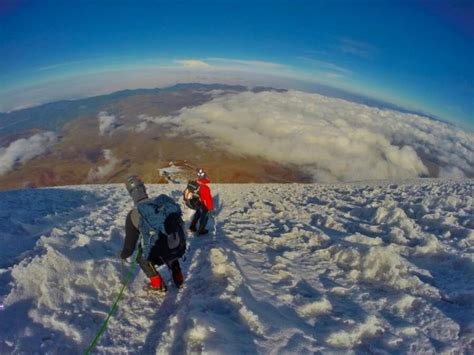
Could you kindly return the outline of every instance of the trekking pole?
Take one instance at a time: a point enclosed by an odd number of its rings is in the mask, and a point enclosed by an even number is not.
[[[194,170],[197,168],[191,164],[187,163],[189,162],[184,162],[186,163],[183,163],[183,165],[192,170]]]

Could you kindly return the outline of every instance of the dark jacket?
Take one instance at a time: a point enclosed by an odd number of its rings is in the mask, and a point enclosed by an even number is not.
[[[125,225],[125,230],[126,234],[122,251],[120,255],[121,259],[126,259],[132,255],[140,238],[140,233],[138,228],[139,220],[138,212],[135,208],[127,214]],[[151,250],[150,254],[146,260],[141,254],[137,257],[137,261],[142,269],[148,277],[152,277],[158,275],[158,271],[154,265],[162,265],[165,261],[161,254],[161,252],[167,247],[162,244],[166,241],[163,237],[160,242],[156,243]]]
[[[140,235],[138,227],[139,219],[138,211],[134,207],[127,215],[125,223],[125,232],[126,234],[122,251],[120,255],[121,259],[125,259],[132,255],[135,249],[138,240]]]
[[[138,241],[140,237],[140,232],[138,227],[140,218],[138,210],[134,207],[127,215],[125,223],[125,238],[123,248],[120,256],[123,260],[131,256],[135,250]],[[152,246],[150,254],[147,259],[155,262],[153,263],[160,265],[166,258],[166,252],[168,249],[166,238],[160,238],[154,246]],[[145,258],[142,255],[141,258]]]

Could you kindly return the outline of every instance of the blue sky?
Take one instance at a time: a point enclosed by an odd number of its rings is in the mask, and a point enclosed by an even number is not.
[[[233,69],[258,72],[320,83],[352,91],[432,114],[449,121],[474,127],[474,3],[470,1],[340,1],[149,1],[28,1],[7,0],[0,3],[0,90],[5,101],[9,93],[32,86],[37,87],[59,79],[115,70],[142,69],[153,67],[180,68],[198,71]]]

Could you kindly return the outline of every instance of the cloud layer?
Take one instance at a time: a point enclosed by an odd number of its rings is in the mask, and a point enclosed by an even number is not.
[[[312,175],[315,181],[326,182],[377,179],[398,179],[428,175],[428,170],[417,152],[444,165],[442,176],[459,176],[464,171],[474,174],[474,147],[472,135],[440,122],[416,115],[374,108],[338,99],[295,91],[285,93],[269,92],[254,93],[248,92],[220,97],[198,107],[182,109],[178,117],[162,117],[161,123],[173,121],[175,130],[212,138],[217,143],[234,154],[257,156],[286,165],[295,165]]]
[[[28,138],[22,138],[15,141],[5,148],[0,148],[0,176],[14,169],[15,165],[19,163],[24,163],[33,158],[42,154],[57,141],[57,136],[52,132],[42,132],[34,135]]]
[[[106,162],[104,165],[93,168],[89,171],[87,179],[89,181],[93,181],[101,179],[110,174],[119,162],[119,160],[113,155],[112,151],[108,149],[104,149],[103,152],[104,158]]]
[[[364,42],[358,41],[348,38],[339,38],[339,50],[345,53],[347,53],[368,59],[374,56],[375,53],[377,53],[377,48],[369,44]]]
[[[108,115],[108,113],[104,111],[103,111],[98,114],[99,123],[99,131],[100,135],[112,134],[113,130],[117,127],[117,122],[116,117],[112,115]]]
[[[211,66],[207,63],[201,60],[192,59],[189,59],[185,60],[174,60],[173,62],[181,65],[188,68],[210,68]]]

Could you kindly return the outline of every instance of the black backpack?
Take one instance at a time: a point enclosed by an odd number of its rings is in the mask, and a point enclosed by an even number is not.
[[[181,213],[176,212],[168,215],[165,220],[164,224],[166,233],[166,244],[167,250],[165,258],[169,260],[182,257],[186,251],[186,236],[183,228],[184,222],[181,217]],[[164,237],[163,235],[160,237]]]
[[[183,192],[183,199],[186,206],[191,209],[195,210],[199,208],[201,201],[200,203],[199,190],[199,184],[197,181],[189,180],[187,186]]]
[[[160,256],[166,261],[181,257],[183,256],[186,250],[186,238],[184,230],[184,224],[180,207],[169,197],[165,195],[161,195],[153,200],[149,200],[141,202],[137,205],[137,209],[141,216],[139,227],[144,258],[148,258],[150,252],[157,242]]]

